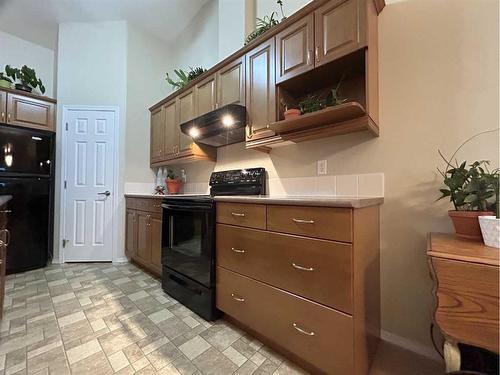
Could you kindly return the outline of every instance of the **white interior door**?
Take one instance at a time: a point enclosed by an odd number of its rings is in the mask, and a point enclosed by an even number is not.
[[[66,114],[67,128],[66,132],[65,169],[65,218],[64,237],[66,244],[64,250],[64,260],[69,262],[88,261],[112,261],[113,207],[114,153],[115,112],[103,110],[69,110]]]

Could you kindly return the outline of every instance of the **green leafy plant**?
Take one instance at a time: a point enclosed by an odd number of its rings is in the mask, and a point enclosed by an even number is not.
[[[167,177],[166,175],[167,180],[176,180],[177,178],[177,177],[172,169],[168,168],[170,169],[167,169]]]
[[[0,80],[2,80],[12,83],[12,78],[11,80],[8,76],[7,77],[5,73],[1,72],[0,73]]]
[[[277,12],[272,12],[272,13],[261,18],[256,18],[256,26],[255,30],[250,33],[245,40],[245,46],[251,42],[266,32],[273,27],[279,24],[281,22],[275,18],[279,17]],[[282,17],[281,21],[285,20],[286,18],[283,11],[283,0],[277,0],[276,2],[280,7]]]
[[[183,87],[187,85],[191,81],[195,79],[207,71],[204,67],[197,67],[195,68],[189,67],[190,70],[187,74],[183,69],[174,70],[174,72],[177,76],[179,80],[175,81],[170,77],[168,73],[166,73],[166,81],[171,84],[174,89],[178,89]]]
[[[45,93],[45,88],[41,80],[42,79],[37,78],[35,70],[25,65],[23,65],[21,69],[15,68],[10,67],[10,65],[6,65],[5,70],[6,74],[14,80],[20,81],[22,85],[31,87],[34,89],[39,88],[42,94]]]
[[[345,77],[345,72],[344,72],[341,77],[336,87],[332,89],[331,89],[326,101],[326,106],[334,106],[345,103],[348,100],[345,98],[341,98],[340,95],[340,89],[342,84]]]
[[[449,198],[456,210],[478,211],[495,211],[497,218],[500,217],[499,206],[499,169],[489,170],[490,161],[486,160],[476,161],[470,164],[465,161],[459,164],[454,158],[458,151],[467,143],[471,140],[482,134],[499,130],[497,129],[479,133],[462,143],[450,158],[446,158],[440,150],[437,151],[445,163],[445,170],[437,169],[443,178],[443,182],[446,187],[440,189],[441,196],[437,199]]]
[[[301,101],[299,103],[299,108],[303,114],[315,112],[324,108],[325,108],[325,100],[320,97],[321,96],[315,95],[309,95]]]

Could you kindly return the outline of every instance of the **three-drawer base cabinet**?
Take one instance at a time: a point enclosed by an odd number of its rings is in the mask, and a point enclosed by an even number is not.
[[[216,264],[216,305],[232,321],[258,336],[261,340],[311,372],[327,374],[367,374],[379,340],[380,332],[379,232],[379,206],[359,208],[315,207],[217,202]]]

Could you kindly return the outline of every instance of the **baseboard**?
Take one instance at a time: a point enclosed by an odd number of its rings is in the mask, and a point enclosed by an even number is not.
[[[406,338],[400,336],[384,330],[381,330],[381,339],[392,344],[430,359],[438,362],[442,362],[442,359],[436,351],[431,347],[426,346],[422,344]]]
[[[129,262],[127,258],[125,257],[121,257],[112,261],[113,264],[120,264],[127,263]]]

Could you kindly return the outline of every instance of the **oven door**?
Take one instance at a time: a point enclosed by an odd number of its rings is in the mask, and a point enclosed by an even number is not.
[[[212,287],[214,283],[215,251],[215,214],[213,202],[198,202],[194,201],[174,202],[165,200],[163,204],[162,251],[162,265],[171,269],[207,287]]]

